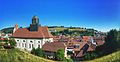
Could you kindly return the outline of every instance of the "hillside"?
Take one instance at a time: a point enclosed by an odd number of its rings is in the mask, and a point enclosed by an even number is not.
[[[46,59],[39,57],[35,56],[26,52],[18,50],[19,49],[10,49],[8,50],[0,50],[0,62],[54,62],[51,60]]]
[[[8,33],[12,33],[14,28],[15,27],[7,27],[9,28],[5,28],[1,29],[1,32]]]
[[[96,59],[89,61],[85,61],[88,62],[120,62],[120,51],[116,52],[115,52],[109,55]]]

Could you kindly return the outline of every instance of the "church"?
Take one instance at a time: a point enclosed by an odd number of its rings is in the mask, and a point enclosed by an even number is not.
[[[15,25],[13,32],[13,35],[12,36],[15,40],[17,44],[16,45],[17,48],[24,49],[28,51],[31,51],[33,47],[34,48],[38,48],[38,47],[42,48],[43,45],[47,42],[53,42],[53,37],[51,33],[49,32],[48,27],[41,26],[39,23],[39,18],[37,16],[33,16],[32,20],[32,24],[30,24],[30,27],[26,28],[18,28],[18,25]]]

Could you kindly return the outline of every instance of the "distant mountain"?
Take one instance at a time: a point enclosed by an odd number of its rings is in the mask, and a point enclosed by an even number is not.
[[[0,62],[54,62],[54,61],[46,59],[36,56],[24,51],[20,51],[19,49],[7,49],[3,50],[0,50]]]

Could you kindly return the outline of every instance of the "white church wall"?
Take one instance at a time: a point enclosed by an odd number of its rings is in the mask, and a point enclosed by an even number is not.
[[[29,51],[31,51],[33,47],[36,48],[40,47],[41,48],[43,47],[41,46],[45,44],[45,42],[53,42],[53,38],[47,38],[41,39],[43,38],[39,39],[27,39],[15,38],[15,40],[17,44],[17,46],[16,47],[21,49],[25,49]]]

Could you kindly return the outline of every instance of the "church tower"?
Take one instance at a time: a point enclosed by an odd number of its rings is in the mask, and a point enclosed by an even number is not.
[[[32,24],[30,24],[30,31],[38,31],[39,25],[40,27],[39,22],[39,18],[37,16],[33,16],[32,19]]]

